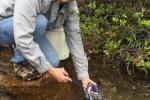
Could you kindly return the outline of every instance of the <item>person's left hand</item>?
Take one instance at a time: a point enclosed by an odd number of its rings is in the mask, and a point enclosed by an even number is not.
[[[86,79],[82,80],[82,86],[85,88],[87,88],[89,82],[95,85],[96,85],[96,83],[90,79]]]

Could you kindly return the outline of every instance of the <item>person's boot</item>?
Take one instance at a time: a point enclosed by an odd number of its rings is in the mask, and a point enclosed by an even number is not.
[[[10,52],[8,48],[9,47],[5,47],[3,46],[0,48],[5,48],[1,50],[0,61],[0,72],[3,72],[8,74],[12,76],[13,78],[14,76],[20,79],[27,80],[33,80],[38,79],[41,75],[42,77],[42,74],[38,72],[38,70],[32,66],[29,62],[23,62],[24,60],[21,61],[22,63],[18,64],[17,64],[10,62],[10,59],[11,53],[7,53]],[[14,47],[12,47],[12,50],[14,50]]]
[[[28,61],[26,59],[22,54],[18,48],[15,48],[14,51],[14,55],[11,60],[13,63],[18,64],[22,63],[23,62]]]
[[[26,62],[27,60],[26,59],[22,54],[18,48],[15,48],[14,51],[14,55],[11,60],[12,62],[13,64],[14,62],[13,69],[15,77],[22,78],[20,79],[27,80],[33,80],[38,78],[42,75],[33,67],[32,66],[30,63]]]
[[[37,71],[29,62],[25,62],[21,64],[14,64],[13,66],[14,76],[21,79],[29,81],[37,79],[43,75]]]

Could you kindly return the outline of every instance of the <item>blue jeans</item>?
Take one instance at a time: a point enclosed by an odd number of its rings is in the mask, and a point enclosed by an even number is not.
[[[46,30],[48,22],[47,18],[46,17],[42,15],[38,15],[36,21],[36,27],[35,31],[33,35],[33,40],[37,43],[38,43],[40,48],[48,61],[53,65],[51,66],[57,67],[59,63],[59,58],[55,50],[52,46],[47,39],[44,34]],[[0,44],[15,44],[13,29],[13,17],[10,17],[0,21]],[[15,54],[13,58],[12,57],[12,62],[16,63],[20,63],[26,60],[17,47],[16,49],[15,47],[14,54]]]

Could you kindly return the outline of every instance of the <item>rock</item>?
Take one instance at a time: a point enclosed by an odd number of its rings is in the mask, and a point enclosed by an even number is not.
[[[112,87],[110,90],[111,92],[116,93],[117,92],[117,88],[116,87]]]
[[[136,86],[132,86],[132,89],[135,90],[136,88]]]

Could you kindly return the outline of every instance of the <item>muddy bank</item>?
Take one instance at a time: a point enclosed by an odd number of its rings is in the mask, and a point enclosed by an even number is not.
[[[71,83],[59,83],[55,81],[47,74],[45,74],[40,78],[36,80],[32,81],[24,81],[19,79],[13,78],[15,77],[7,73],[11,73],[8,71],[11,70],[12,64],[10,61],[12,54],[11,49],[7,46],[5,47],[0,47],[1,48],[0,51],[0,100],[82,100],[83,98],[82,92],[80,88]],[[75,71],[74,73],[71,67],[69,68],[70,65],[69,64],[67,70],[69,70],[70,74],[75,78]],[[62,62],[60,66],[66,66],[65,60],[64,63],[63,62]],[[69,61],[68,61],[67,62],[71,62]]]
[[[84,100],[83,95],[82,88],[73,83],[58,83],[52,79],[47,75],[45,75],[41,78],[37,80],[29,82],[15,79],[6,73],[0,72],[0,100]],[[129,81],[123,79],[120,74],[116,68],[116,66],[111,64],[103,64],[102,60],[100,59],[101,57],[96,58],[94,57],[90,60],[89,66],[89,70],[91,78],[98,83],[101,87],[103,91],[104,96],[104,100],[150,100],[150,89],[148,88],[139,87],[130,83]],[[2,50],[0,50],[0,61],[7,61],[3,64],[10,65],[10,59],[12,55],[10,49],[6,48]],[[73,64],[71,63],[71,59],[68,59],[64,61],[63,60],[60,66],[64,66],[66,68],[69,73],[70,77],[71,77],[76,80],[75,72],[74,71]]]

